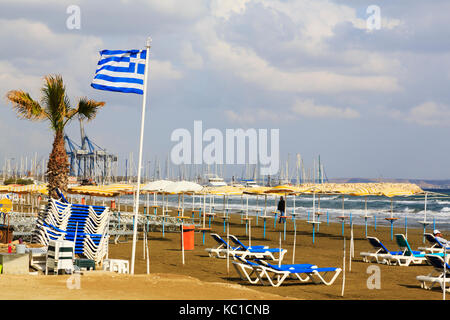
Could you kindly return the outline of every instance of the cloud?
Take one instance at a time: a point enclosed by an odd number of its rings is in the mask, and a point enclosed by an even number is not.
[[[290,116],[281,111],[276,112],[268,109],[260,108],[245,108],[238,111],[227,109],[223,112],[225,116],[230,122],[245,125],[252,125],[258,123],[265,122],[273,124],[293,120],[292,116]]]
[[[30,156],[35,152],[40,152],[45,151],[44,155],[51,150],[51,145],[53,141],[53,136],[48,128],[48,123],[33,123],[26,120],[16,120],[14,114],[5,110],[1,110],[3,115],[0,119],[0,129],[4,134],[0,135],[0,145],[8,147],[1,150],[4,155],[23,155]],[[11,105],[6,106],[12,109]],[[27,123],[31,124],[29,126],[25,125]]]
[[[350,91],[360,91],[391,92],[398,91],[400,87],[395,78],[391,76],[378,75],[374,76],[365,76],[347,75],[323,70],[311,71],[294,71],[282,70],[271,65],[265,60],[258,56],[253,50],[241,47],[233,46],[223,41],[218,41],[207,48],[211,60],[216,67],[233,73],[242,79],[250,83],[256,84],[269,90],[287,92],[309,92],[332,93]]]
[[[39,89],[42,85],[43,78],[39,76],[32,75],[26,74],[21,70],[9,62],[0,60],[0,97],[1,101],[0,104],[6,103],[6,99],[5,96],[8,91],[11,90],[23,88],[23,89],[28,88],[28,92],[34,97],[41,95]]]
[[[185,42],[182,44],[181,53],[181,58],[183,61],[185,66],[191,69],[198,69],[202,68],[204,64],[203,60],[202,55],[194,51],[193,47],[191,42]]]
[[[450,106],[432,101],[427,101],[412,108],[405,112],[397,109],[384,109],[384,113],[392,118],[423,126],[431,126],[450,127]]]
[[[297,137],[327,119],[327,128],[321,132],[325,136],[338,128],[340,141],[347,139],[361,152],[387,145],[359,143],[353,133],[361,127],[376,128],[382,126],[386,136],[397,136],[400,122],[408,123],[400,133],[406,136],[413,134],[422,126],[423,140],[438,141],[439,137],[431,126],[449,127],[449,95],[447,87],[450,68],[450,42],[441,41],[449,36],[447,13],[450,3],[439,0],[439,7],[416,1],[403,5],[391,1],[381,4],[381,30],[367,31],[366,3],[332,0],[194,0],[184,4],[178,1],[134,0],[107,1],[67,0],[0,0],[2,7],[0,18],[0,40],[3,44],[0,54],[0,103],[5,113],[0,121],[2,128],[8,125],[7,139],[1,140],[0,160],[5,150],[22,151],[15,146],[23,141],[18,131],[8,131],[9,127],[26,128],[28,137],[39,131],[39,125],[17,119],[10,107],[3,99],[7,90],[22,88],[38,100],[43,75],[60,73],[65,80],[71,99],[83,95],[106,102],[107,106],[92,124],[92,138],[109,148],[126,154],[137,146],[124,143],[135,139],[134,123],[120,138],[125,141],[111,140],[111,123],[139,117],[142,97],[95,90],[90,86],[101,49],[142,48],[148,35],[153,38],[150,60],[149,89],[152,119],[172,119],[168,122],[151,120],[153,132],[165,132],[174,123],[178,125],[194,119],[201,119],[218,127],[232,123],[254,126],[280,126],[287,134],[283,138],[284,152],[291,152],[296,143],[286,137]],[[66,26],[66,8],[73,3],[81,8],[81,30],[69,30]],[[318,136],[301,146],[303,152],[316,152],[318,147],[333,151],[333,139],[317,143],[323,137]],[[166,151],[168,141],[163,137],[145,151],[160,155]],[[391,100],[392,109],[385,109],[382,117],[373,116],[376,105],[384,105]],[[348,172],[348,168],[336,160],[334,171]],[[404,157],[403,153],[393,147],[392,157]],[[329,158],[339,159],[339,152],[330,151]],[[449,158],[442,149],[434,148],[443,154],[438,159]],[[73,132],[78,137],[78,128],[75,122]],[[390,116],[398,121],[386,121]],[[427,175],[422,166],[420,174]]]
[[[313,118],[351,119],[355,119],[360,117],[360,113],[356,110],[348,107],[346,108],[341,108],[325,105],[319,105],[315,103],[313,99],[296,99],[292,107],[287,109],[279,108],[276,111],[268,108],[243,108],[238,111],[227,109],[223,112],[225,116],[230,122],[248,125],[264,122],[273,124],[278,123],[282,123],[284,124],[298,120],[300,117]]]
[[[175,80],[180,79],[183,77],[183,73],[180,71],[175,69],[170,61],[161,61],[152,59],[150,63],[149,70],[150,68],[149,74],[149,78],[153,80],[159,81],[164,80]]]
[[[329,118],[352,119],[359,118],[360,114],[358,111],[348,107],[346,108],[339,108],[331,106],[323,105],[317,105],[312,99],[308,99],[302,100],[298,99],[292,107],[292,111],[299,115],[306,117],[313,118]]]
[[[225,1],[221,0],[212,0],[211,3],[211,12],[214,16],[225,19],[229,19],[232,14],[241,14],[245,11],[246,5],[251,0],[229,0]]]

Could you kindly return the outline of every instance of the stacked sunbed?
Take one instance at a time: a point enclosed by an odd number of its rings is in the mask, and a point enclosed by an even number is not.
[[[92,206],[77,204],[69,204],[62,196],[62,200],[57,200],[50,198],[44,210],[40,211],[38,217],[35,229],[33,232],[33,242],[48,245],[50,240],[66,240],[75,242],[75,254],[81,255],[98,263],[104,258],[107,253],[109,236],[108,232],[109,214],[109,208],[102,206]]]

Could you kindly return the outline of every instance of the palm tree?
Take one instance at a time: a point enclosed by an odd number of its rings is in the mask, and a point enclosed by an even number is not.
[[[49,120],[51,129],[54,133],[53,147],[48,162],[46,175],[47,175],[49,195],[54,198],[58,198],[56,191],[57,188],[63,193],[67,192],[69,164],[64,142],[64,129],[67,124],[77,116],[83,120],[92,120],[96,115],[98,111],[105,103],[92,100],[85,97],[80,98],[76,108],[71,107],[61,75],[49,75],[44,77],[44,85],[41,90],[42,94],[40,103],[32,99],[29,93],[21,90],[13,90],[8,92],[6,96],[13,106],[19,117],[33,121],[44,121]]]

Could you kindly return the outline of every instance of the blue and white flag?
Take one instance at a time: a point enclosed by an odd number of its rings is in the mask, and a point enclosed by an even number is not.
[[[143,94],[144,88],[144,78],[146,59],[146,50],[104,50],[99,52],[101,55],[95,75],[91,85],[95,89],[121,92]]]

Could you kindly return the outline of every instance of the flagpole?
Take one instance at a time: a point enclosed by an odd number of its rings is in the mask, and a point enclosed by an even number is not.
[[[135,199],[134,208],[134,217],[135,215],[133,230],[133,242],[132,246],[131,269],[131,274],[134,274],[135,258],[138,219],[139,207],[140,186],[141,178],[142,157],[143,149],[144,125],[145,119],[146,97],[147,90],[148,72],[148,66],[149,58],[151,43],[151,39],[149,36],[146,43],[146,58],[144,78],[143,96],[142,111],[141,120],[140,139],[139,154],[138,165],[137,192]]]

